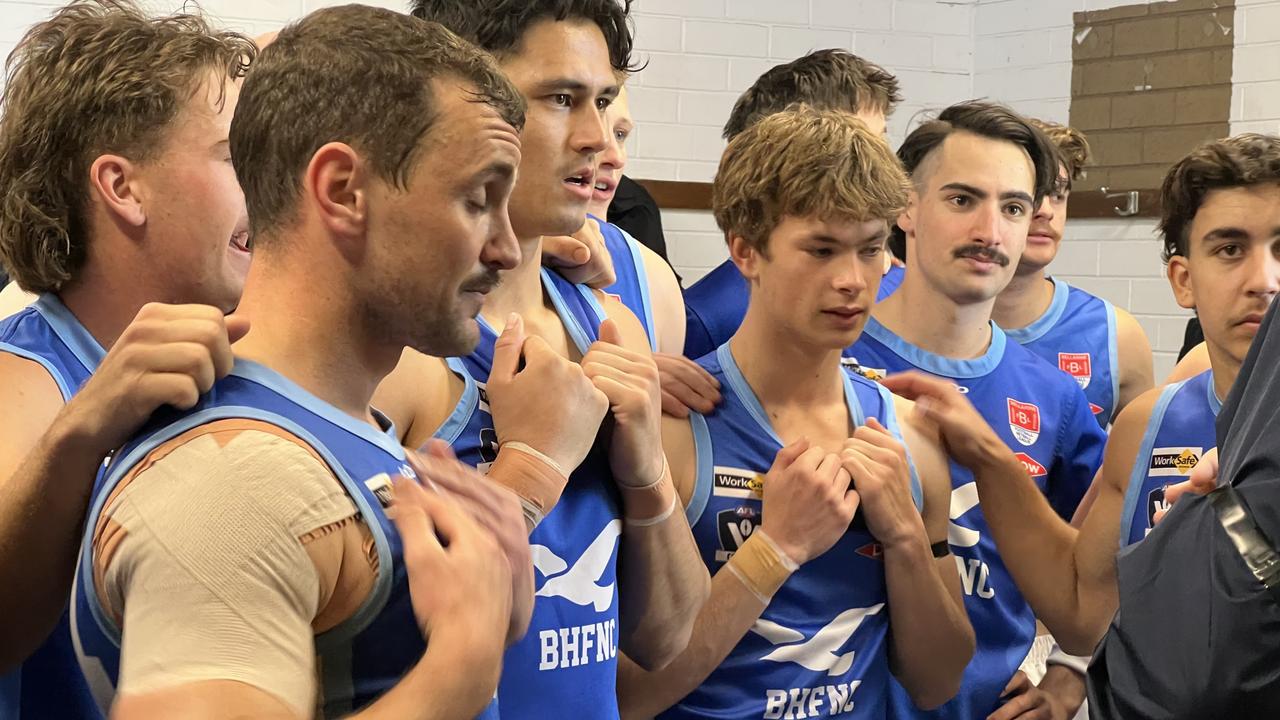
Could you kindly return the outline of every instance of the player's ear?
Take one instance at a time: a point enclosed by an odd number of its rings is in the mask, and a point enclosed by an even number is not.
[[[729,235],[728,242],[731,259],[745,278],[750,280],[758,276],[758,266],[761,254],[752,244],[739,235]]]
[[[1188,261],[1186,257],[1179,255],[1170,256],[1167,267],[1167,275],[1176,301],[1182,308],[1195,309],[1194,289],[1190,274]]]
[[[904,233],[909,234],[913,233],[915,228],[914,223],[919,201],[919,197],[917,191],[913,188],[908,191],[908,200],[906,208],[900,213],[897,219],[897,225]]]

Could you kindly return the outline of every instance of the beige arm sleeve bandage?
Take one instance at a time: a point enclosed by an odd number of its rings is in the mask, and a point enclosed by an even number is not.
[[[357,510],[331,472],[309,447],[271,425],[242,420],[227,420],[197,428],[154,451],[122,485],[104,512],[98,528],[108,527],[109,543],[95,541],[95,573],[101,580],[99,593],[109,614],[124,621],[119,693],[140,694],[193,682],[216,680],[240,681],[276,696],[304,717],[311,717],[316,706],[316,678],[312,622],[320,608],[322,594],[316,565],[299,539],[317,529],[352,517]]]

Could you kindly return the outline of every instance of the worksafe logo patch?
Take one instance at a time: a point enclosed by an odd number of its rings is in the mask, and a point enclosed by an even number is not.
[[[1184,477],[1198,464],[1200,458],[1203,454],[1203,447],[1167,447],[1165,448],[1154,448],[1151,455],[1149,475],[1155,477],[1163,476]]]

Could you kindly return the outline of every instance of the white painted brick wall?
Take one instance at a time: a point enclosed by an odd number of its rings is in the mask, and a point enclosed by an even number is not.
[[[1232,133],[1250,132],[1280,133],[1280,0],[1238,0],[1235,19],[1236,39],[1233,68]]]
[[[629,172],[636,177],[710,181],[723,145],[718,134],[737,95],[768,68],[814,49],[842,46],[885,65],[900,78],[906,100],[889,123],[890,140],[897,145],[922,112],[975,96],[1005,101],[1029,115],[1065,122],[1068,116],[1073,12],[1129,4],[1135,0],[639,0],[634,7],[638,52],[650,65],[632,80],[632,108],[638,123]],[[1150,336],[1157,358],[1157,376],[1171,366],[1188,313],[1175,305],[1163,279],[1153,221],[1082,220],[1071,223],[1054,272],[1135,312]],[[1280,132],[1280,0],[1237,0],[1232,131]],[[690,283],[728,256],[709,212],[669,211],[663,214],[673,261]],[[344,0],[204,0],[204,9],[230,26],[253,34],[270,30],[319,6],[338,4]],[[27,27],[61,4],[56,0],[0,0],[0,52],[6,55]],[[172,11],[182,0],[146,0],[151,7]],[[373,4],[402,10],[408,0],[365,0]]]

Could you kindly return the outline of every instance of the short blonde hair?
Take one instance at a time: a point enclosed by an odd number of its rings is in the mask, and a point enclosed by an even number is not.
[[[89,239],[85,213],[89,198],[87,168],[98,155],[116,152],[141,162],[152,160],[181,108],[205,84],[211,71],[221,78],[241,78],[257,53],[253,42],[239,33],[215,30],[202,16],[188,13],[152,18],[130,0],[76,0],[29,30],[9,57],[0,128],[0,258],[18,285],[30,292],[57,291],[78,272],[85,261]]]
[[[883,140],[850,113],[799,106],[768,116],[746,129],[732,140],[722,157],[713,187],[713,209],[718,226],[729,236],[739,236],[760,252],[767,253],[768,237],[785,216],[863,221],[883,219],[891,223],[906,206],[910,183],[898,159]]]
[[[1072,127],[1048,121],[1030,119],[1029,122],[1047,136],[1056,150],[1059,162],[1066,167],[1068,179],[1066,189],[1070,189],[1072,181],[1082,180],[1085,175],[1085,167],[1091,160],[1091,150],[1086,137],[1082,132]]]

